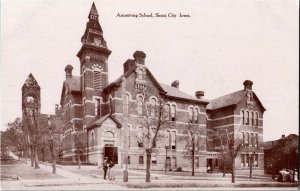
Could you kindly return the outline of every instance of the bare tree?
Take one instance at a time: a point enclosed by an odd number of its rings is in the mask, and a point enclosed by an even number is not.
[[[232,180],[231,178],[232,183],[235,183],[235,160],[239,152],[242,148],[243,146],[242,142],[239,138],[235,139],[233,133],[229,134],[227,130],[227,129],[223,130],[218,130],[218,135],[220,139],[221,147],[221,148],[225,149],[223,151],[225,155],[229,156],[229,157],[231,161],[231,168]]]
[[[187,143],[186,147],[187,151],[185,154],[186,157],[192,160],[192,176],[196,175],[195,174],[195,157],[197,153],[199,150],[199,144],[200,128],[199,124],[189,122],[182,128],[187,129],[183,132],[186,134],[187,134],[186,139]]]
[[[144,102],[143,107],[145,109],[143,109],[140,114],[143,113],[140,118],[138,122],[143,128],[138,131],[137,138],[138,144],[145,150],[147,159],[146,162],[146,182],[150,182],[150,175],[151,155],[154,150],[155,150],[157,139],[162,136],[159,132],[161,129],[168,126],[169,118],[169,112],[165,106],[165,102],[161,99],[159,99],[158,102],[146,104]]]

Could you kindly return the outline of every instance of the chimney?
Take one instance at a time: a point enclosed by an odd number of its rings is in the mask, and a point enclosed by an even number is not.
[[[145,65],[145,61],[146,55],[143,51],[136,51],[133,55],[134,59],[136,62],[137,63],[143,65]]]
[[[66,80],[68,78],[72,78],[72,73],[73,67],[71,65],[67,65],[65,68],[66,76]]]
[[[126,72],[134,66],[134,60],[132,59],[128,59],[123,65],[124,70],[124,74]]]
[[[252,90],[252,88],[253,82],[250,80],[245,80],[243,83],[244,86],[244,90]]]
[[[179,81],[178,80],[174,80],[176,81],[172,82],[171,86],[176,88],[179,89]]]
[[[197,99],[201,99],[201,97],[203,97],[205,92],[203,91],[197,91],[196,90],[195,95]]]
[[[281,138],[285,138],[285,137],[284,133]]]

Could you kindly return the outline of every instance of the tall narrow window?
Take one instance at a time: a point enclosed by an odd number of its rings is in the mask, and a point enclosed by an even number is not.
[[[85,87],[85,67],[83,67],[82,70],[82,88],[84,91]]]
[[[255,126],[255,116],[254,112],[251,112],[251,117],[252,115],[251,119],[252,117],[252,125]]]
[[[176,107],[177,106],[173,105],[171,107],[171,121],[175,121],[176,119]]]
[[[165,144],[167,150],[168,149],[170,148],[170,131],[166,131],[166,137],[165,142],[166,140]]]
[[[176,131],[172,131],[171,138],[171,149],[173,150],[174,149],[175,151],[176,147]]]
[[[101,72],[100,71],[95,69],[93,73],[93,79],[94,85],[94,89],[99,90],[101,87]]]
[[[142,165],[144,164],[144,157],[143,156],[139,156],[139,164]]]
[[[258,134],[255,134],[255,146],[258,147]]]
[[[151,97],[150,104],[150,116],[153,116],[151,117],[155,116],[156,112],[156,99],[152,98]]]
[[[130,161],[130,156],[128,156],[127,163],[128,164],[132,163]]]
[[[258,126],[259,115],[257,111],[256,113],[256,118],[255,116],[256,120],[256,126]]]
[[[193,108],[189,108],[189,121],[192,122],[193,118]]]
[[[247,147],[249,144],[249,133],[246,133],[246,138],[245,143]]]
[[[99,116],[100,114],[100,107],[101,107],[100,103],[100,99],[96,98],[95,101],[95,116]]]
[[[256,167],[258,167],[258,154],[255,154],[254,159],[255,160],[254,165]]]
[[[252,113],[254,112],[249,112],[249,125],[253,125],[252,120]]]
[[[165,115],[166,119],[166,120],[170,120],[170,105],[168,104],[165,105],[165,110],[163,115]]]
[[[126,103],[126,114],[129,114],[130,98],[128,94],[125,95]]]
[[[246,125],[249,125],[249,111],[246,111]]]
[[[197,123],[198,123],[198,116],[199,112],[197,107],[196,109],[195,107],[193,115],[194,117],[194,122]]]
[[[241,154],[241,167],[245,167],[245,154]]]
[[[254,146],[254,135],[255,134],[251,133],[251,146]]]
[[[86,113],[85,103],[85,99],[84,97],[82,105],[83,111],[83,117],[85,117]]]
[[[244,110],[241,110],[242,124],[245,124],[245,114]]]
[[[142,96],[138,96],[137,99],[137,111],[139,116],[142,116],[143,114],[143,97]]]
[[[246,167],[250,167],[250,163],[249,165],[250,159],[249,154],[246,154]]]
[[[242,132],[242,143],[244,146],[245,142],[245,134],[246,133]]]
[[[176,157],[172,157],[171,164],[171,166],[174,170],[177,166],[176,161]]]

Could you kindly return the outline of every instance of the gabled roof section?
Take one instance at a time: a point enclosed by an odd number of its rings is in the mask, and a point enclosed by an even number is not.
[[[207,102],[208,104],[208,101],[203,99],[201,100],[197,99],[197,98],[190,95],[182,91],[177,88],[173,87],[169,85],[163,84],[161,84],[161,86],[164,90],[166,92],[166,96],[170,96],[171,97],[184,99],[189,100],[200,102]]]
[[[80,91],[80,76],[72,76],[71,78],[67,78],[65,81],[66,85],[67,84],[70,91]]]
[[[71,93],[75,92],[79,93],[81,91],[80,86],[81,85],[80,80],[80,76],[74,76],[74,75],[71,77],[66,79],[63,83],[63,85],[61,95],[60,103],[62,106],[63,102],[66,89],[67,91],[68,89]]]
[[[132,74],[136,70],[137,66],[135,65],[134,65],[118,78],[113,82],[107,86],[104,90],[104,92],[109,92],[112,87],[116,87],[120,86],[122,82],[122,78],[124,77],[126,78]],[[146,66],[147,75],[148,73],[150,78],[162,93],[166,93],[162,87],[154,77],[153,75],[147,67]]]
[[[103,123],[104,122],[109,118],[113,120],[116,124],[119,129],[120,127],[121,129],[122,125],[115,117],[110,114],[108,114],[106,115],[96,119],[89,124],[87,128],[88,130],[91,129],[95,128],[97,126],[101,126]]]
[[[249,90],[240,90],[220,97],[212,100],[210,102],[207,106],[208,111],[209,110],[213,110],[229,106],[233,105],[237,105],[246,95],[248,91]],[[264,111],[266,110],[263,106],[258,98],[254,92],[252,90],[253,95],[255,96],[258,101],[258,102]]]

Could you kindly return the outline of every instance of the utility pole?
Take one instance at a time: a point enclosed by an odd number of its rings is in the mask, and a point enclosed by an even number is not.
[[[124,152],[124,156],[125,168],[123,172],[123,182],[128,182],[128,140],[128,123],[127,118],[128,110],[126,101],[126,79],[124,76],[122,79],[122,86],[121,84],[122,89],[122,93],[123,109],[123,127],[125,135],[124,145],[123,146]]]

